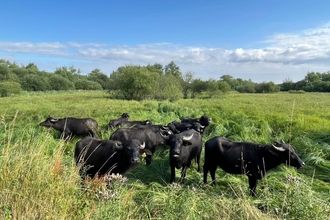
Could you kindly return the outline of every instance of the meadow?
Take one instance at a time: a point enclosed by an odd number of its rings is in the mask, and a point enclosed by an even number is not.
[[[314,93],[294,94],[286,93],[264,94],[246,94],[230,93],[215,99],[190,99],[171,102],[154,100],[134,101],[114,100],[104,91],[75,91],[71,92],[23,93],[10,97],[0,98],[0,219],[162,219],[250,219],[330,219],[330,93]],[[82,137],[76,137],[69,143],[59,139],[60,135],[58,131],[39,126],[48,116],[60,118],[65,117],[91,117],[99,121],[99,138],[108,139],[113,131],[107,128],[108,120],[117,118],[124,112],[128,112],[131,116],[130,120],[143,120],[150,119],[155,124],[167,124],[182,117],[199,117],[205,114],[212,118],[212,123],[203,136],[203,143],[215,136],[223,136],[236,141],[247,141],[270,144],[275,140],[289,142],[307,165],[299,170],[283,165],[270,172],[257,186],[257,198],[249,197],[247,176],[226,174],[219,167],[216,174],[218,182],[217,187],[210,184],[203,184],[203,174],[197,172],[195,163],[188,169],[185,182],[170,184],[169,149],[164,145],[156,151],[150,167],[143,163],[127,173],[125,177],[115,175],[102,179],[89,180],[83,188],[73,158],[74,145]],[[179,169],[176,176],[180,175]]]

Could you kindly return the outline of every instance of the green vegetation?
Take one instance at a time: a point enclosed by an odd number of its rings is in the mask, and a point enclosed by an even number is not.
[[[53,73],[44,71],[40,71],[34,63],[30,63],[25,66],[19,66],[15,63],[0,59],[0,82],[5,84],[0,86],[0,96],[8,96],[19,93],[20,90],[27,91],[60,91],[83,90],[107,90],[112,99],[141,100],[151,100],[149,99],[174,101],[183,98],[218,98],[230,92],[249,93],[276,93],[280,91],[301,92],[330,92],[330,72],[324,73],[312,72],[308,72],[304,79],[297,82],[293,82],[289,79],[285,79],[282,84],[276,84],[273,82],[265,82],[257,83],[239,78],[236,79],[229,75],[223,75],[218,79],[212,79],[205,80],[199,79],[194,79],[193,72],[182,73],[179,66],[172,61],[168,64],[164,66],[158,63],[146,66],[128,65],[122,66],[107,76],[98,69],[95,69],[86,75],[82,75],[79,70],[72,66],[68,67],[58,67]]]
[[[133,101],[109,99],[109,94],[104,91],[69,91],[65,92],[24,92],[14,96],[0,98],[0,219],[257,219],[328,219],[330,214],[330,145],[330,93],[288,93],[252,94],[228,93],[217,99],[179,99],[173,102],[151,100]],[[197,172],[195,162],[187,172],[187,180],[182,184],[169,184],[170,174],[168,148],[162,147],[156,151],[150,166],[142,164],[127,173],[126,177],[113,175],[104,180],[110,182],[108,188],[102,179],[89,180],[83,189],[73,159],[74,144],[81,138],[76,137],[70,142],[60,141],[58,132],[37,125],[48,116],[59,117],[92,117],[98,121],[100,128],[100,137],[107,140],[112,132],[106,129],[109,120],[119,117],[122,112],[129,112],[132,120],[141,120],[150,119],[155,124],[167,124],[184,116],[199,117],[204,114],[212,117],[212,123],[203,137],[203,142],[215,136],[223,136],[238,141],[249,141],[269,144],[274,140],[283,140],[295,147],[297,154],[305,161],[306,166],[299,170],[282,165],[258,183],[256,199],[249,196],[247,176],[226,174],[219,168],[217,172],[218,186],[202,183],[202,174]],[[180,170],[176,170],[179,177]]]

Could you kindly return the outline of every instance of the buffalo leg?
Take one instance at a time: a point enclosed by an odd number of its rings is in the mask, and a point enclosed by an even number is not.
[[[249,187],[251,196],[254,196],[252,197],[256,196],[256,188],[258,181],[258,180],[256,177],[252,176],[248,176],[249,182]]]
[[[170,183],[172,183],[175,179],[175,166],[172,166],[171,164],[171,176]]]
[[[196,156],[197,170],[199,172],[201,172],[200,161],[201,154],[199,154]]]
[[[217,166],[213,166],[209,169],[210,171],[210,173],[212,181],[212,182],[215,186],[217,182],[216,183],[215,172],[217,168]]]
[[[184,180],[186,176],[186,171],[188,167],[187,166],[183,166],[182,168],[180,182],[184,182]]]
[[[145,157],[146,161],[146,165],[150,165],[152,159],[150,158],[153,156],[150,155],[148,155]]]

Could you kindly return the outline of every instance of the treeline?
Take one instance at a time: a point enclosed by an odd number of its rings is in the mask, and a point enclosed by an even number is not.
[[[183,98],[192,98],[201,97],[210,98],[219,96],[230,91],[236,91],[242,93],[272,93],[280,91],[286,91],[295,90],[311,92],[330,92],[330,72],[326,73],[319,73],[309,72],[304,79],[295,83],[291,79],[287,79],[281,84],[277,85],[272,82],[255,83],[250,80],[236,79],[229,75],[224,75],[217,79],[201,80],[203,79],[195,79],[192,72],[182,73],[179,66],[172,62],[164,66],[157,63],[153,65],[142,66],[130,65],[123,66],[114,71],[108,76],[98,69],[95,69],[86,75],[82,75],[79,69],[74,68],[73,66],[56,68],[54,72],[41,71],[33,62],[25,66],[16,64],[6,60],[0,60],[0,95],[5,96],[22,91],[86,90],[104,90],[108,91],[112,98],[141,100],[145,99],[172,100]]]

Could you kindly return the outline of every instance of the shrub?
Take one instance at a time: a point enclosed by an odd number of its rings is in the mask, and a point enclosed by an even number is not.
[[[21,85],[20,84],[16,82],[12,82],[8,81],[9,82],[1,82],[0,85],[0,96],[2,97],[6,97],[12,94],[16,94],[20,93],[21,89]]]

